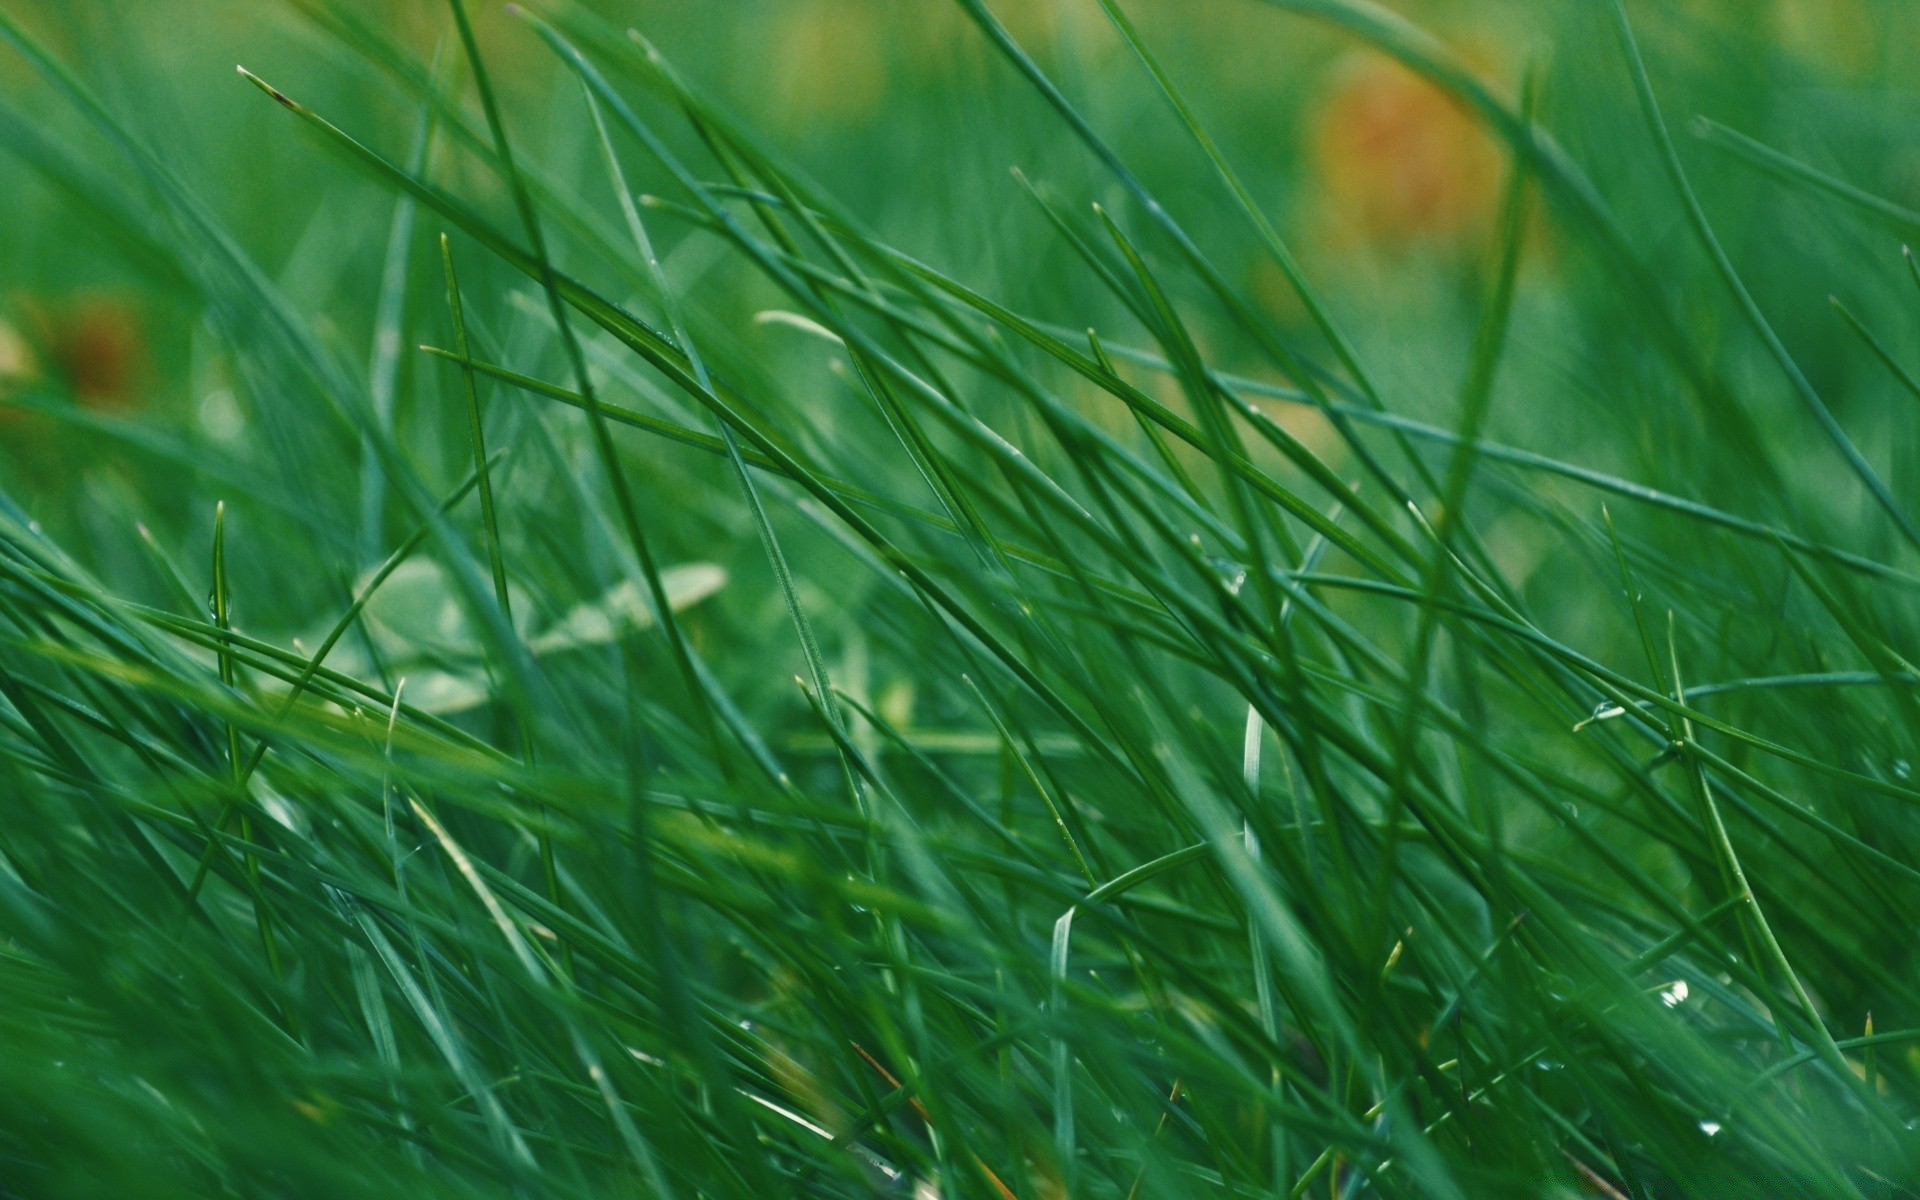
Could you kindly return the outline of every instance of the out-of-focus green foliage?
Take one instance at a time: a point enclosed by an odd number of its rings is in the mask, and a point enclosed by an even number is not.
[[[1908,1196],[1920,1186],[1919,783],[1920,408],[1920,179],[1910,12],[1894,0],[1457,0],[536,0],[515,11],[436,0],[0,0],[0,1195],[853,1197]]]

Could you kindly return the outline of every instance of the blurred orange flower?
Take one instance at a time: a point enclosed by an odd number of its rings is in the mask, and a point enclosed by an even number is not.
[[[51,373],[70,387],[76,400],[90,407],[105,409],[127,408],[135,404],[147,353],[143,322],[132,304],[115,296],[97,295],[82,297],[56,308],[41,308],[34,314]]]
[[[1395,248],[1418,242],[1452,242],[1487,224],[1498,201],[1500,161],[1494,147],[1472,118],[1450,95],[1397,62],[1369,53],[1340,70],[1311,130],[1310,161],[1333,224],[1376,243]]]

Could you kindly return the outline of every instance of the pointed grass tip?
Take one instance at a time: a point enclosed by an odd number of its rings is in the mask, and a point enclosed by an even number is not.
[[[1614,719],[1624,715],[1625,711],[1624,707],[1607,701],[1601,701],[1588,717],[1576,723],[1570,731],[1577,733],[1597,723]]]
[[[283,93],[269,84],[242,65],[236,64],[236,72],[259,88],[284,107],[297,112],[299,107],[296,103]]]
[[[663,60],[658,48],[636,28],[629,27],[626,31],[627,36],[641,48],[649,61],[655,64],[660,64]]]

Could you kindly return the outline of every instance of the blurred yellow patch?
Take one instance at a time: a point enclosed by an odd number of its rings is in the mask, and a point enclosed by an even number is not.
[[[1775,0],[1780,41],[1787,47],[1829,68],[1848,74],[1866,73],[1873,67],[1876,39],[1879,34],[1872,11],[1860,0]]]
[[[1050,50],[1061,35],[1063,17],[1070,17],[1059,0],[1000,0],[991,6],[995,14],[1017,40],[1032,53]]]
[[[1494,146],[1463,107],[1442,90],[1392,59],[1370,52],[1354,57],[1336,71],[1310,128],[1309,160],[1330,231],[1388,248],[1460,241],[1489,225],[1498,201],[1501,161]]]
[[[785,118],[799,128],[823,120],[862,120],[878,112],[888,87],[884,12],[857,0],[811,0],[790,6],[777,21],[773,50],[777,89],[786,102]]]
[[[1271,415],[1277,424],[1317,457],[1335,467],[1345,460],[1346,442],[1323,411],[1313,405],[1294,403],[1265,403],[1261,407]]]
[[[38,376],[38,364],[32,348],[16,327],[0,319],[0,392],[22,383],[31,381]]]

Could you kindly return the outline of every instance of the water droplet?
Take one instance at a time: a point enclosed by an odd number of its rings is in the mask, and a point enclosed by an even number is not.
[[[1911,774],[1911,765],[1907,759],[1896,759],[1892,765],[1893,775],[1902,780],[1908,779]]]
[[[1564,1069],[1564,1064],[1551,1060],[1542,1059],[1535,1062],[1536,1069],[1548,1072],[1559,1071]]]
[[[1660,993],[1660,998],[1667,1008],[1674,1008],[1686,1001],[1689,995],[1689,988],[1685,980],[1675,980],[1669,987]]]
[[[1716,1121],[1708,1120],[1703,1120],[1699,1122],[1699,1128],[1704,1134],[1710,1138],[1716,1136],[1722,1129],[1722,1125]]]
[[[1245,583],[1247,576],[1247,569],[1243,564],[1225,557],[1209,555],[1208,562],[1221,577],[1230,594],[1238,595]]]

